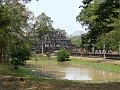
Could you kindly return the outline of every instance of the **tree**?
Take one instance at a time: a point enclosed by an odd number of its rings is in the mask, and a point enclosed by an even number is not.
[[[83,5],[82,7],[81,5],[82,9],[79,15],[76,17],[77,21],[82,22],[83,27],[84,26],[88,26],[87,30],[88,29],[89,30],[86,37],[87,37],[87,42],[85,42],[89,44],[89,46],[91,46],[96,43],[98,37],[103,34],[107,33],[113,30],[114,30],[115,26],[113,26],[113,25],[115,21],[114,22],[115,17],[117,19],[120,14],[119,15],[118,9],[120,9],[120,1],[118,0],[83,0]]]
[[[19,45],[21,40],[23,41],[25,36],[24,33],[24,32],[28,30],[26,28],[28,25],[28,21],[30,17],[31,12],[27,11],[28,10],[24,7],[26,6],[20,3],[16,0],[13,0],[13,2],[9,1],[11,0],[6,1],[8,0],[4,1],[4,4],[0,4],[0,18],[1,16],[0,21],[0,60],[1,60],[0,62],[4,62],[8,63],[9,61],[11,51],[12,52],[11,50],[13,49],[11,49],[14,45],[14,49],[18,44],[19,42]]]
[[[47,14],[43,13],[36,18],[35,28],[38,40],[39,43],[40,39],[42,40],[42,50],[42,54],[43,52],[43,41],[42,38],[43,40],[43,37],[46,33],[48,30],[52,29],[52,22],[53,22],[50,17],[49,17],[45,15]]]
[[[96,48],[98,49],[102,49],[102,48],[104,44],[104,42],[105,42],[106,48],[106,50],[118,51],[119,49],[118,50],[119,46],[120,32],[119,30],[114,30],[110,32],[105,34],[104,37],[102,34],[98,39],[98,40],[96,44]],[[104,41],[104,40],[105,40],[105,41]]]
[[[14,64],[14,69],[18,69],[19,64],[20,65],[24,65],[26,60],[28,60],[31,55],[29,49],[27,47],[23,46],[24,47],[17,47],[17,48],[12,50],[11,56],[12,60],[10,61],[13,66]]]
[[[26,3],[30,2],[31,1],[33,0],[0,0],[0,3],[11,2],[18,1],[16,2],[22,1]],[[35,0],[37,1],[39,0]]]
[[[49,17],[45,15],[47,14],[43,13],[36,18],[35,28],[37,32],[39,38],[43,37],[46,32],[51,29],[52,29],[52,22],[53,22],[50,17]]]
[[[99,5],[99,0],[98,0],[93,3],[88,2],[91,0],[83,0],[83,2],[84,6],[80,6],[83,8],[80,13],[76,18],[76,20],[80,22],[83,26],[87,26],[88,28],[87,27],[88,33],[84,35],[82,37],[82,40],[85,38],[87,38],[87,39],[83,41],[85,45],[85,41],[87,45],[88,43],[89,47],[91,47],[93,43],[96,43],[91,41],[95,41],[96,40],[99,33],[98,34],[98,29],[96,30],[94,26],[95,26],[94,23],[95,25],[95,20],[97,17],[97,15],[95,15],[95,12]],[[84,38],[83,37],[84,36]]]
[[[81,41],[81,36],[82,32],[75,32],[75,33],[67,37],[72,41],[70,42],[78,47],[81,47],[82,39]]]
[[[115,27],[114,30],[108,33],[107,33],[104,35],[99,36],[96,44],[96,48],[98,49],[102,49],[102,47],[104,44],[105,41],[106,49],[106,50],[110,50],[110,49],[114,51],[118,51],[119,50],[120,52],[120,21],[119,23],[120,19],[120,16],[118,19],[114,19],[114,23],[112,25]]]

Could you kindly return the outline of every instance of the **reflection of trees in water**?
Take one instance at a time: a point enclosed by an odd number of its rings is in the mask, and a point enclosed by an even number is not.
[[[103,70],[94,69],[90,69],[92,70],[92,76],[93,80],[109,80],[116,79],[120,79],[120,74],[118,73],[111,72]]]
[[[36,63],[35,65],[31,64],[28,64],[28,67],[32,67],[31,68],[36,70],[38,74],[36,75],[41,75],[38,73],[42,73],[43,76],[46,76],[50,78],[57,78],[62,79],[77,80],[109,80],[116,79],[120,79],[120,75],[119,73],[115,73],[107,71],[96,69],[89,67],[84,66],[72,65],[69,64],[64,62],[54,63],[51,61],[47,62],[49,63],[45,63],[41,62],[40,64]]]

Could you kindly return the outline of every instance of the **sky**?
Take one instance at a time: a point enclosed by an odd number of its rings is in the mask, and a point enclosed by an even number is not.
[[[51,17],[51,18],[53,21],[53,28],[57,29],[58,28],[62,29],[66,31],[68,35],[74,34],[78,34],[78,32],[82,33],[86,31],[85,30],[84,27],[83,29],[80,23],[78,22],[76,22],[76,16],[79,15],[80,11],[79,5],[80,6],[82,4],[82,0],[43,0],[35,1],[37,0],[32,0],[31,2],[26,5],[27,6],[29,10],[33,12],[35,17],[36,17],[42,13],[44,12],[47,16]]]

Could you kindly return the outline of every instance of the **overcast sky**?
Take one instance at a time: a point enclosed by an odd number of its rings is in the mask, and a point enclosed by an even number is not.
[[[82,4],[82,0],[43,0],[35,1],[37,0],[32,0],[31,2],[27,4],[27,6],[29,9],[30,10],[34,13],[35,16],[37,16],[41,14],[43,12],[53,20],[53,26],[55,29],[58,28],[66,30],[67,34],[69,34],[69,35],[79,31],[79,32],[83,32],[85,31],[84,28],[82,28],[81,24],[78,22],[76,22],[76,16],[79,14],[80,10],[79,6]]]

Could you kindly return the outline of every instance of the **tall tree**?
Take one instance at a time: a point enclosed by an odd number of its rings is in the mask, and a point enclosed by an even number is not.
[[[8,62],[9,58],[10,57],[5,57],[9,55],[11,51],[10,52],[10,48],[14,45],[19,42],[20,45],[20,41],[23,40],[24,36],[24,33],[23,33],[26,29],[27,25],[28,27],[28,22],[27,22],[31,13],[26,10],[25,6],[16,0],[10,0],[12,1],[7,1],[2,4],[0,4],[0,38],[1,36],[0,41],[0,58],[1,58],[0,60],[3,60],[0,62]]]
[[[82,9],[80,13],[76,18],[76,20],[80,22],[81,24],[81,25],[89,27],[87,28],[88,32],[87,34],[82,35],[82,43],[85,44],[81,46],[84,46],[87,47],[85,46],[92,47],[92,44],[95,43],[95,39],[96,40],[99,33],[99,29],[96,30],[95,27],[95,23],[96,25],[95,19],[98,17],[95,13],[99,6],[100,2],[99,0],[94,1],[94,3],[91,3],[90,0],[84,0],[83,1],[83,5],[82,7],[81,5]],[[94,0],[91,0],[92,1]]]
[[[35,28],[38,34],[39,39],[40,38],[43,37],[43,36],[45,33],[46,32],[51,29],[52,29],[52,24],[53,22],[50,17],[49,17],[45,15],[47,14],[43,13],[36,18]]]
[[[92,46],[95,42],[96,43],[98,37],[104,33],[107,33],[113,30],[114,30],[115,27],[111,24],[114,24],[114,19],[112,18],[116,18],[117,19],[120,14],[119,14],[118,10],[120,7],[120,1],[118,0],[83,0],[83,5],[82,7],[81,5],[82,9],[80,13],[77,17],[77,21],[82,22],[83,27],[84,26],[88,26],[88,30],[89,30],[87,34],[86,34],[88,38],[87,40],[87,44],[89,41],[90,43],[88,44]]]
[[[53,22],[50,17],[49,17],[45,15],[47,14],[43,13],[36,18],[35,28],[38,40],[39,43],[41,39],[42,41],[42,54],[43,52],[43,40],[42,40],[44,35],[45,35],[48,30],[52,29],[52,24]]]
[[[119,50],[120,52],[120,16],[119,14],[119,18],[115,19],[117,18],[113,18],[114,23],[113,23],[110,25],[114,27],[114,30],[109,32],[109,33],[104,34],[106,35],[100,35],[98,38],[96,45],[98,49],[102,49],[102,47],[104,44],[105,42],[106,48],[106,49],[110,49],[114,51],[118,51]],[[120,9],[119,10],[120,12]]]

